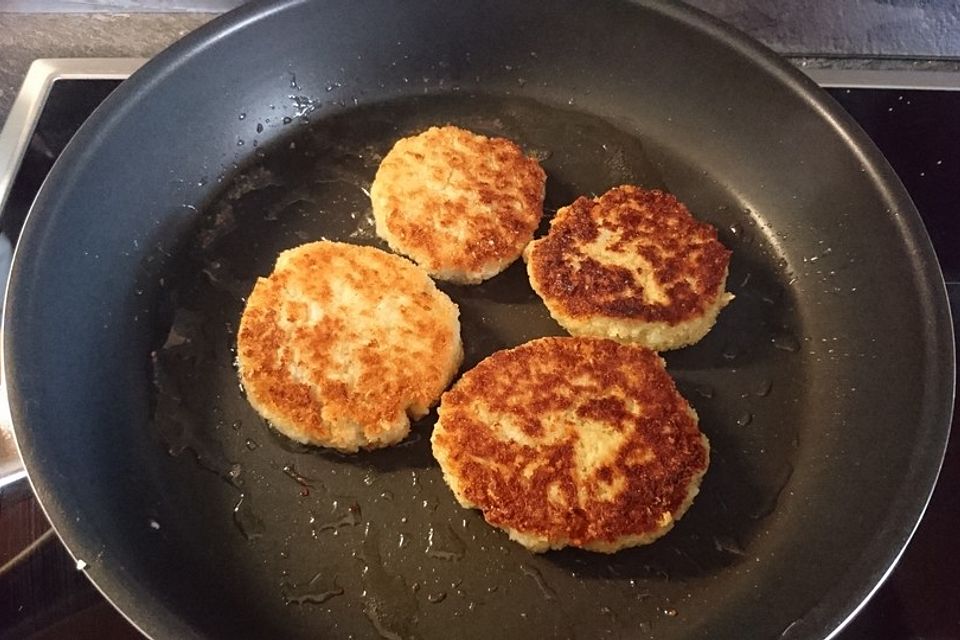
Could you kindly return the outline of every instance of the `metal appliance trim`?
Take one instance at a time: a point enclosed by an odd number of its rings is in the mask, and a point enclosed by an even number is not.
[[[125,79],[146,62],[143,58],[91,58],[87,59],[39,59],[34,61],[29,68],[24,81],[0,133],[0,212],[5,204],[11,187],[53,83],[58,80],[75,79]]]
[[[844,69],[812,69],[802,68],[800,69],[823,88],[864,88],[914,90],[941,90],[960,91],[960,72],[915,70],[908,69],[892,70]]]

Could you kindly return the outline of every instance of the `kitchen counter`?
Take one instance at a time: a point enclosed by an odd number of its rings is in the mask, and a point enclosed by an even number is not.
[[[925,3],[951,6],[900,6],[876,0],[860,0],[844,3],[843,12],[830,3],[819,3],[812,0],[767,2],[753,0],[694,0],[690,3],[740,28],[801,66],[849,68],[943,70],[960,71],[960,7],[950,3]],[[41,0],[13,1],[10,5],[21,12],[0,12],[0,122],[4,121],[31,62],[38,58],[75,57],[150,57],[214,17],[216,13],[176,11],[160,13],[143,12],[148,9],[172,6],[163,0],[115,0],[109,3]],[[178,2],[177,7],[195,6],[202,9],[233,4],[226,0],[207,2]],[[39,10],[64,10],[73,7],[70,13],[35,13]],[[94,12],[77,13],[77,6]],[[119,6],[130,13],[114,13]]]
[[[0,122],[5,121],[11,105],[33,60],[41,58],[112,57],[152,57],[178,39],[213,18],[213,13],[178,13],[156,14],[147,13],[113,14],[104,13],[82,14],[75,13],[59,14],[0,13]]]

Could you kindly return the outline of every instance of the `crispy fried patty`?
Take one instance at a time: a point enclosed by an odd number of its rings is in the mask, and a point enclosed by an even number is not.
[[[645,348],[597,338],[543,338],[489,356],[466,374],[443,396],[431,442],[445,478],[462,506],[480,508],[489,524],[505,529],[512,539],[537,552],[569,546],[610,553],[626,547],[647,544],[666,533],[690,506],[708,465],[709,443],[699,429],[695,412],[677,390],[659,355]]]
[[[638,343],[656,350],[679,348],[697,342],[712,328],[720,311],[733,297],[724,291],[731,252],[718,241],[715,227],[695,219],[684,205],[669,193],[626,185],[614,188],[597,198],[582,197],[558,211],[546,236],[530,244],[525,254],[531,285],[544,301],[552,316],[572,334],[597,336]]]
[[[346,452],[391,445],[403,439],[409,431],[410,419],[424,416],[454,376],[463,357],[457,306],[437,288],[425,272],[405,259],[374,248],[324,241],[306,244],[281,253],[271,276],[258,280],[242,314],[237,345],[240,378],[252,406],[278,430],[296,441],[330,447]]]
[[[497,274],[518,258],[540,222],[545,188],[545,173],[535,159],[526,156],[516,144],[504,138],[489,138],[453,126],[431,127],[421,134],[399,140],[383,159],[370,190],[377,233],[396,251],[410,257],[436,278],[464,284],[478,283]]]

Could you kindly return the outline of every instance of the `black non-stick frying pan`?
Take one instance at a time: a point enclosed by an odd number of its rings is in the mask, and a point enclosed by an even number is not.
[[[950,320],[940,272],[916,211],[888,165],[859,129],[815,86],[773,55],[702,14],[678,6],[649,2],[370,2],[289,0],[249,6],[214,21],[159,56],[118,89],[77,135],[46,182],[23,233],[7,297],[4,356],[17,439],[35,490],[58,532],[92,580],[144,633],[157,638],[536,638],[822,638],[844,624],[889,572],[918,522],[938,473],[947,435],[955,375]],[[694,507],[672,533],[652,546],[605,556],[570,550],[533,556],[454,502],[429,451],[429,418],[398,448],[349,456],[296,446],[272,432],[245,402],[233,368],[235,332],[245,296],[282,249],[324,237],[376,245],[366,191],[381,157],[398,137],[445,122],[515,139],[540,158],[548,174],[547,216],[576,197],[626,182],[669,189],[718,230],[733,254],[729,286],[737,297],[702,343],[666,356],[712,443],[712,463]],[[518,264],[479,287],[443,287],[460,304],[467,368],[492,351],[560,330],[549,318]]]

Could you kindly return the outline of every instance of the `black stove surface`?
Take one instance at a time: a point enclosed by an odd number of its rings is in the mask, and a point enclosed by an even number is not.
[[[960,91],[845,88],[830,88],[829,92],[858,122],[876,143],[898,174],[918,208],[935,248],[946,280],[955,283],[960,281]]]
[[[922,215],[947,280],[954,314],[960,313],[960,91],[847,88],[833,88],[829,91],[855,118],[879,146],[901,178]],[[918,531],[893,574],[850,625],[836,637],[842,640],[960,639],[960,559],[952,548],[960,532],[960,471],[960,435],[955,435],[949,446],[939,485]],[[133,638],[138,634],[110,608],[76,569],[67,552],[58,545],[45,545],[23,563],[0,575],[0,638]],[[0,226],[0,232],[14,242],[29,207],[46,174],[80,124],[120,81],[118,80],[62,80],[55,82],[13,186]],[[34,503],[33,516],[23,515],[13,519],[14,524],[36,529],[39,516]],[[3,520],[4,510],[0,508],[0,525],[11,526]],[[0,526],[0,539],[10,534]]]
[[[70,80],[54,81],[18,173],[12,184],[8,199],[0,218],[1,232],[14,242],[19,235],[25,217],[44,179],[67,144],[79,127],[100,103],[120,84],[121,80],[101,79]]]

